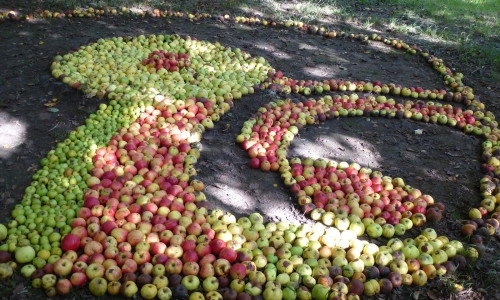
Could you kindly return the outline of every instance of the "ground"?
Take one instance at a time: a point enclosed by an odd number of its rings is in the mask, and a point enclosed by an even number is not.
[[[101,38],[131,35],[168,34],[191,35],[200,39],[240,48],[256,56],[262,56],[287,76],[299,79],[334,79],[392,82],[408,86],[421,86],[425,88],[445,88],[438,74],[420,58],[379,44],[365,45],[347,38],[330,40],[300,32],[296,29],[274,29],[248,26],[211,20],[195,23],[175,18],[164,19],[144,18],[131,20],[125,17],[110,17],[99,19],[36,20],[29,22],[10,22],[0,25],[0,39],[5,43],[0,49],[0,69],[4,70],[0,76],[0,222],[8,222],[10,212],[28,186],[41,158],[70,132],[84,121],[100,102],[97,98],[89,98],[51,77],[49,66],[56,53],[64,53]],[[459,229],[466,212],[480,201],[479,192],[481,139],[461,132],[453,128],[412,121],[364,117],[330,120],[317,126],[305,127],[291,147],[291,156],[309,157],[340,161],[356,162],[380,171],[389,176],[402,178],[409,184],[445,203],[447,210],[445,217],[437,223],[427,223],[449,238],[461,239]],[[286,190],[277,173],[266,173],[249,168],[247,153],[234,141],[243,123],[263,104],[285,96],[264,89],[235,102],[234,108],[217,123],[215,128],[204,135],[202,155],[197,167],[198,172],[205,184],[205,193],[214,206],[241,216],[256,211],[261,213],[269,220],[282,220],[290,222],[308,222],[299,209],[295,199]],[[495,295],[490,267],[496,257],[490,250],[498,247],[498,242],[493,240],[485,244],[483,262],[461,275],[461,282],[471,283],[459,298],[476,299],[492,299]],[[443,287],[434,282],[435,288],[421,290],[415,287],[399,290],[388,298],[399,299],[420,293],[415,299],[436,299]],[[16,289],[10,289],[2,298],[26,296],[21,285]],[[58,112],[49,112],[44,104],[54,101]],[[477,87],[476,94],[488,101],[491,96]],[[301,96],[292,96],[293,101],[301,100]],[[348,26],[343,30],[358,32]],[[86,298],[90,295],[82,291],[81,296]],[[411,236],[418,236],[417,230],[411,232]],[[475,87],[472,80],[466,82]],[[500,271],[499,265],[493,271]]]

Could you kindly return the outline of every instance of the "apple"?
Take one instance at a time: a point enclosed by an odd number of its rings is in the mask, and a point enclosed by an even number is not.
[[[172,292],[169,287],[163,287],[158,289],[157,295],[160,300],[170,300],[172,297]]]
[[[188,275],[184,277],[183,277],[181,281],[181,284],[189,291],[193,291],[197,289],[200,285],[200,280],[197,276],[193,275]]]
[[[399,261],[394,261],[390,263],[389,267],[391,271],[391,272],[395,272],[400,274],[404,274],[408,273],[408,268],[409,270],[407,263],[403,260],[397,260]]]
[[[264,300],[268,300],[281,299],[283,298],[283,292],[281,288],[280,287],[276,287],[272,286],[274,287],[266,287],[262,294]]]
[[[93,263],[89,265],[85,271],[85,273],[87,276],[87,278],[91,280],[96,278],[103,277],[104,277],[105,271],[105,269],[103,265],[95,263]]]
[[[120,292],[120,294],[128,298],[131,298],[135,296],[138,291],[138,288],[135,282],[133,281],[126,281],[125,283],[121,285]]]
[[[373,238],[377,238],[383,235],[383,227],[376,223],[371,223],[373,224],[368,225],[365,230],[368,235]]]
[[[66,295],[70,293],[72,287],[72,283],[68,279],[62,278],[63,279],[59,279],[57,283],[55,289],[56,287],[57,294],[62,295]]]
[[[325,300],[328,299],[329,289],[319,284],[317,284],[313,286],[311,294],[312,294],[313,299],[321,300]]]
[[[156,286],[150,283],[146,283],[148,284],[144,284],[141,288],[141,290],[140,292],[142,297],[146,299],[152,299],[156,297],[158,290]]]
[[[253,281],[249,281],[251,282],[246,283],[245,288],[245,292],[249,294],[251,296],[257,296],[261,294],[262,292],[262,286],[259,282]]]
[[[417,258],[418,262],[419,262],[421,267],[425,266],[426,265],[430,265],[434,264],[434,262],[432,256],[426,253],[421,253]]]
[[[35,272],[37,270],[35,266],[31,264],[27,264],[21,268],[21,273],[24,277],[29,278],[32,276],[33,272]]]
[[[71,275],[70,280],[73,286],[77,287],[85,285],[87,282],[87,276],[85,273],[81,272],[76,272]]]
[[[77,235],[70,233],[66,235],[65,235],[61,241],[61,249],[65,252],[72,250],[75,251],[79,249],[80,245],[80,239]]]
[[[197,262],[186,262],[183,266],[183,268],[182,273],[185,275],[192,275],[196,276],[199,274],[200,268]]]
[[[55,262],[54,265],[54,273],[59,276],[67,276],[71,273],[73,265],[73,263],[69,260],[65,258],[61,258]]]
[[[104,295],[107,291],[107,281],[103,278],[98,277],[91,280],[91,281],[89,284],[89,289],[91,293],[95,296],[100,297]]]
[[[237,258],[237,252],[233,249],[226,247],[222,249],[221,250],[219,253],[219,258],[226,259],[229,263],[233,263]]]
[[[377,280],[373,279],[370,279],[364,283],[364,292],[363,290],[364,295],[368,296],[372,296],[380,292],[380,286]]]
[[[169,257],[165,263],[165,268],[167,273],[168,272],[170,274],[181,274],[183,266],[183,264],[181,260],[180,259],[173,257]]]
[[[229,270],[230,272],[231,265],[228,260],[222,258],[218,258],[213,264],[216,276],[220,276],[229,274]]]
[[[122,285],[120,282],[116,281],[113,281],[108,283],[107,292],[111,295],[118,295],[120,293],[120,289]]]
[[[112,282],[113,281],[118,281],[120,280],[122,276],[122,272],[120,267],[118,266],[111,266],[105,270],[105,277],[108,281]]]
[[[408,244],[404,246],[403,247],[401,250],[404,255],[406,259],[414,258],[415,259],[420,255],[420,251],[419,250],[415,245]]]
[[[32,261],[34,259],[36,254],[34,249],[30,246],[23,246],[21,247],[17,247],[15,253],[15,258],[18,263],[28,263]]]
[[[216,277],[212,276],[211,276],[204,279],[202,284],[205,292],[215,291],[218,290],[219,286],[219,283]]]
[[[426,273],[422,270],[416,270],[412,275],[413,283],[419,286],[424,286],[427,281],[427,277]]]

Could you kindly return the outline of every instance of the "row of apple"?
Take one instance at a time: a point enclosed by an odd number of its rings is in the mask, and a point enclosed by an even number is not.
[[[24,15],[11,10],[12,11],[5,11],[0,14],[0,24],[8,20],[13,21],[27,21],[39,18],[57,18],[57,19],[78,17],[95,18],[99,18],[105,16],[111,16],[122,15],[138,17],[143,17],[149,13],[147,12],[140,9],[132,9],[124,6],[116,8],[107,7],[100,9],[91,7],[87,9],[81,8],[69,9],[65,11],[53,11],[37,9],[34,13],[29,13]],[[209,17],[211,16],[205,13],[199,14],[189,14],[181,12],[167,11],[161,11],[158,9],[152,9],[149,14],[153,17],[187,17],[193,20],[197,20]]]
[[[348,34],[344,32],[340,32],[338,36],[349,37],[359,40],[364,41],[370,40],[383,42],[396,48],[405,50],[410,53],[422,55],[443,77],[444,83],[457,93],[450,97],[448,93],[441,91],[438,92],[416,88],[405,89],[401,87],[390,90],[396,95],[400,94],[410,96],[414,98],[420,98],[425,99],[436,95],[443,94],[448,98],[453,98],[459,101],[469,102],[474,99],[473,89],[462,83],[463,74],[459,73],[455,74],[445,64],[442,60],[426,52],[415,46],[410,46],[402,41],[397,39],[383,38],[374,33],[370,36],[362,34]],[[234,17],[235,23],[257,24],[289,27],[293,26],[311,34],[316,34],[329,38],[333,38],[338,35],[335,30],[327,30],[323,27],[319,28],[314,25],[305,25],[301,22],[297,21],[290,21],[280,22],[261,20],[258,18]],[[118,10],[107,8],[102,10],[90,8],[87,10],[69,10],[65,13],[69,16],[75,14],[78,16],[87,16],[91,17],[96,15],[113,14],[126,14],[131,13],[130,9],[123,7]],[[360,82],[353,85],[348,84],[344,87],[339,83],[340,89],[345,88],[352,91],[359,90],[388,93],[386,92],[388,85],[383,86],[376,83],[368,83]],[[64,13],[45,11],[39,11],[34,15],[42,17],[49,17],[60,18],[65,16]],[[184,17],[184,13],[161,12],[156,8],[149,13],[153,16],[173,16]],[[324,89],[326,85],[320,85],[314,84],[310,87],[306,87],[305,91],[299,89],[307,95],[311,91]],[[185,14],[190,19],[198,19],[210,17],[208,14]],[[21,18],[13,12],[3,12],[4,18],[8,18],[14,20]],[[228,15],[224,16],[218,15],[214,17],[218,20],[224,20],[231,19]],[[31,15],[27,15],[27,20],[34,17]],[[139,10],[138,15],[145,14]]]
[[[281,26],[286,28],[291,27],[296,27],[303,31],[312,34],[316,34],[325,38],[346,37],[362,41],[378,41],[406,51],[412,54],[419,54],[442,75],[446,85],[456,92],[454,98],[461,97],[465,102],[474,99],[473,89],[462,83],[463,74],[459,73],[454,74],[450,68],[446,66],[442,59],[436,57],[422,50],[416,46],[411,46],[400,40],[382,37],[376,34],[369,35],[340,32],[338,33],[334,30],[328,30],[323,27],[318,27],[315,25],[309,25],[299,21],[270,21],[262,20],[257,17],[240,17],[238,16],[233,18],[235,23],[239,23],[260,25]],[[96,17],[94,16],[123,14],[146,15],[146,12],[139,10],[132,10],[126,7],[122,7],[117,9],[110,8],[98,9],[93,8],[69,10],[65,13],[59,12],[51,12],[47,10],[43,11],[39,10],[32,14],[25,16],[18,15],[14,12],[4,12],[2,20],[8,19],[13,20],[25,19],[29,20],[35,17],[54,18],[77,16]],[[186,17],[191,20],[196,20],[213,17],[217,20],[231,20],[230,16],[202,14],[193,14],[177,12],[161,11],[158,9],[153,9],[148,13],[154,17],[166,16]],[[430,90],[415,91],[413,88],[408,94],[415,98],[419,97],[425,99],[433,94]],[[367,91],[372,89],[369,83],[360,85],[356,84],[356,89],[363,89]],[[375,87],[374,92],[383,92],[385,88],[377,89],[375,81],[371,86]],[[317,89],[321,89],[324,87],[314,85],[312,90]],[[406,95],[406,90],[402,92]]]
[[[465,89],[461,92],[456,92],[452,93],[442,89],[441,90],[435,89],[431,90],[420,87],[404,87],[395,83],[384,84],[378,81],[372,83],[361,81],[360,82],[345,80],[335,80],[335,79],[319,81],[305,80],[300,80],[284,77],[281,71],[270,70],[266,81],[261,87],[279,91],[285,94],[296,93],[300,93],[308,96],[313,93],[320,94],[323,92],[357,92],[372,93],[386,95],[400,96],[408,98],[435,101],[451,101],[473,106],[484,109],[484,105],[475,99],[469,87]]]
[[[391,239],[386,246],[379,247],[374,244],[359,240],[351,230],[341,232],[332,228],[281,223],[263,224],[262,216],[255,214],[235,220],[233,216],[215,210],[210,214],[209,223],[214,228],[222,226],[231,233],[232,239],[221,240],[216,237],[223,231],[218,231],[214,239],[197,244],[187,236],[178,247],[179,255],[168,251],[155,253],[153,257],[149,256],[143,245],[136,244],[134,253],[125,250],[118,252],[118,248],[126,249],[127,245],[108,244],[115,236],[120,239],[116,231],[107,238],[96,233],[86,242],[83,255],[78,255],[78,237],[74,248],[75,234],[66,235],[64,242],[67,250],[62,256],[52,255],[44,258],[44,253],[38,253],[38,261],[25,265],[20,273],[33,279],[33,286],[45,288],[48,296],[56,292],[62,295],[67,294],[72,286],[82,286],[89,280],[91,292],[98,297],[107,291],[112,294],[121,293],[126,296],[134,296],[125,291],[125,287],[139,285],[142,295],[147,290],[156,291],[152,297],[169,282],[164,277],[170,273],[170,281],[181,283],[189,293],[200,289],[200,280],[197,276],[203,278],[203,289],[207,292],[216,291],[219,284],[239,292],[245,291],[253,296],[263,293],[263,286],[269,282],[278,281],[282,286],[292,282],[296,290],[300,284],[310,289],[319,284],[329,289],[335,290],[335,282],[365,282],[364,286],[358,286],[356,294],[362,293],[370,280],[384,278],[391,281],[390,285],[385,281],[380,282],[391,287],[385,293],[402,284],[425,284],[427,278],[431,279],[446,272],[453,272],[457,266],[463,268],[466,262],[463,256],[457,254],[463,247],[461,242],[448,240],[445,236],[438,237],[433,229],[427,228],[416,239]],[[101,240],[102,248],[86,246]],[[201,253],[198,257],[187,256],[191,252]],[[365,294],[370,295],[370,289],[366,287]],[[155,290],[147,284],[155,284]],[[170,238],[173,245],[175,235]],[[58,280],[56,276],[68,278]],[[151,242],[151,249],[157,245]],[[249,282],[242,281],[248,276]],[[355,214],[348,217],[356,219]]]
[[[465,90],[472,94],[470,87],[465,87],[461,81],[463,75],[459,73],[453,74],[450,68],[446,67],[442,60],[422,50],[415,46],[410,46],[402,41],[397,39],[383,38],[374,33],[370,36],[362,34],[350,34],[343,32],[338,33],[334,30],[328,30],[324,28],[305,24],[299,21],[279,21],[281,22],[261,20],[259,17],[251,18],[237,16],[233,18],[235,23],[291,27],[296,27],[303,31],[313,34],[317,34],[326,38],[343,37],[349,37],[364,41],[370,40],[377,41],[381,41],[398,49],[402,49],[413,54],[421,54],[443,76],[445,83],[453,89],[460,92]],[[43,11],[39,10],[32,14],[24,16],[19,15],[12,11],[2,13],[2,19],[18,20],[23,19],[29,20],[35,17],[52,18],[59,18],[76,16],[83,17],[92,17],[104,15],[128,14],[133,13],[140,16],[147,13],[140,10],[136,12],[126,7],[122,7],[118,9],[111,8],[97,9],[92,8],[84,9],[67,10],[66,13],[58,12]],[[165,16],[173,16],[182,17],[186,16],[190,19],[195,20],[212,17],[207,14],[186,14],[178,12],[161,11],[157,9],[153,9],[149,14],[154,17]],[[231,20],[230,16],[217,15],[213,17],[218,20]]]
[[[310,166],[312,161],[305,166],[300,161],[286,160],[287,147],[301,127],[336,116],[335,112],[352,110],[354,115],[363,115],[374,116],[373,111],[394,110],[407,118],[433,120],[437,123],[452,125],[472,133],[487,137],[490,144],[498,138],[498,126],[492,113],[454,108],[448,104],[414,102],[397,103],[392,99],[387,100],[384,96],[368,99],[359,98],[357,94],[330,97],[326,96],[318,100],[310,99],[305,102],[293,103],[288,99],[267,104],[259,109],[256,117],[245,122],[237,139],[248,153],[251,167],[266,170],[280,171],[285,182],[297,196],[299,202],[307,213],[316,208],[324,209],[327,205],[326,211],[339,209],[339,198],[346,202],[350,198],[345,196],[357,192],[350,206],[343,203],[343,210],[355,209],[360,214],[376,216],[383,210],[385,205],[374,205],[382,209],[374,214],[371,200],[368,204],[359,201],[366,196],[380,198],[380,191],[394,190],[399,185],[400,190],[404,185],[404,181],[394,185],[392,179],[383,180],[383,176],[369,177],[371,170],[364,170],[358,173],[359,168],[350,168],[347,164],[340,173],[336,165],[329,165],[329,172],[325,162],[321,163],[319,171]],[[427,201],[422,201],[422,205],[413,206],[396,203],[390,206],[391,216],[405,216],[411,218],[412,211],[426,213]],[[492,196],[487,196],[481,203],[481,216],[496,209],[496,199]],[[441,209],[433,208],[430,212],[432,219],[438,221],[441,217]],[[495,184],[486,178],[482,180],[482,186],[489,184],[490,193]],[[320,218],[326,220],[328,225],[332,225],[333,217]],[[309,169],[305,177],[303,173],[307,166]],[[407,196],[400,193],[399,198]],[[359,204],[365,204],[363,210]],[[392,226],[398,223],[394,220]],[[422,115],[416,118],[417,113]],[[422,210],[416,211],[419,206]],[[499,226],[495,224],[495,230]],[[368,188],[366,182],[370,183]]]
[[[4,279],[8,277],[12,276],[17,267],[17,263],[13,260],[10,254],[10,253],[4,251],[0,251],[0,279]],[[2,228],[3,224],[0,224],[0,233],[4,231],[6,232],[6,231],[5,227]],[[1,242],[4,238],[2,234],[0,234],[0,240]]]

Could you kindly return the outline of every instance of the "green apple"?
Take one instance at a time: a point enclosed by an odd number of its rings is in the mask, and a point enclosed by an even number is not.
[[[313,299],[318,300],[324,300],[328,299],[329,294],[330,290],[329,287],[326,287],[320,284],[316,284],[312,289],[312,292],[311,292]]]
[[[282,273],[276,276],[276,281],[277,281],[283,286],[289,282],[290,282],[290,275],[286,273]]]
[[[94,278],[89,284],[89,289],[91,293],[95,296],[99,297],[104,295],[107,291],[107,281],[103,278]]]
[[[156,286],[152,284],[144,284],[146,285],[142,286],[141,291],[140,290],[141,296],[145,299],[152,299],[156,297],[157,295],[158,290]]]
[[[8,232],[7,234],[7,229],[5,225],[1,224],[0,225],[0,241],[2,241],[6,239]]]
[[[364,282],[364,292],[363,290],[364,295],[368,296],[372,296],[380,292],[380,286],[377,280],[373,279],[367,280],[369,281]]]
[[[164,287],[159,289],[157,295],[160,300],[170,300],[172,297],[172,293],[169,287]]]
[[[283,293],[280,287],[266,287],[263,293],[263,299],[266,300],[282,299],[283,297]]]
[[[25,278],[29,278],[34,271],[36,271],[36,267],[34,265],[30,264],[25,264],[21,269],[21,273]]]
[[[294,289],[290,287],[286,286],[283,290],[282,292],[282,296],[283,300],[294,300],[297,298],[297,294],[295,290],[296,289]]]
[[[34,249],[30,246],[26,246],[22,247],[18,247],[16,248],[15,257],[17,262],[20,263],[28,263],[32,261],[35,257],[36,254]]]
[[[382,227],[383,230],[382,235],[387,238],[392,238],[394,236],[395,232],[394,226],[390,224],[384,224]]]
[[[308,288],[304,286],[301,286],[297,291],[297,298],[300,300],[308,300],[312,299],[312,295]]]
[[[448,260],[448,256],[446,252],[440,249],[436,250],[431,254],[434,264],[442,264]]]
[[[400,223],[399,223],[395,225],[394,226],[395,233],[397,236],[401,236],[405,234],[406,230],[406,226],[404,224]]]
[[[403,247],[401,250],[403,253],[406,259],[412,258],[416,259],[420,254],[420,252],[418,248],[414,245],[410,244],[408,244],[404,246]]]
[[[181,284],[189,291],[193,291],[197,289],[200,285],[200,279],[196,276],[192,275],[188,275],[184,277],[183,277],[181,281]]]
[[[383,233],[383,227],[376,223],[371,223],[373,224],[369,224],[366,228],[366,232],[369,236],[373,238],[377,238],[381,236]]]
[[[216,277],[212,276],[209,276],[203,280],[203,287],[204,291],[208,292],[211,291],[216,291],[219,287],[219,283]]]

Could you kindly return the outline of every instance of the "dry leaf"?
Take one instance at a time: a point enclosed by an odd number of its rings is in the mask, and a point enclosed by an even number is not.
[[[7,144],[3,146],[4,149],[8,149],[9,147],[9,145]]]
[[[438,294],[434,291],[430,289],[427,292],[428,297],[433,300],[437,300],[439,299],[439,295],[436,295]]]
[[[413,293],[413,298],[414,300],[418,300],[419,299],[420,291],[415,291],[417,292]]]
[[[19,286],[18,284],[14,290],[13,289],[13,294],[15,295],[19,295],[21,293],[26,292],[24,291],[25,287],[23,284],[19,284]]]
[[[52,107],[58,104],[53,102],[51,103],[45,103],[44,106],[48,107]]]

